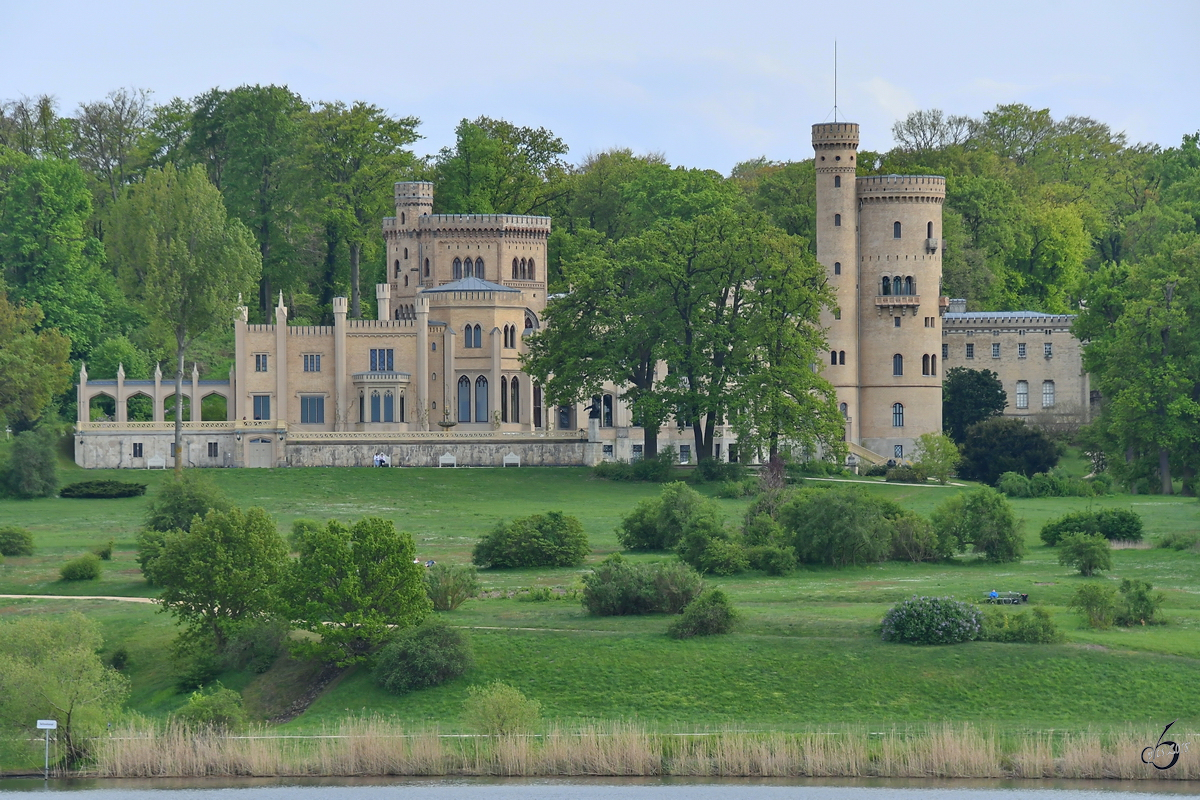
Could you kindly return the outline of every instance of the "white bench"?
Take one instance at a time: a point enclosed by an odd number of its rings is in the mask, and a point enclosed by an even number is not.
[[[442,455],[439,459],[439,468],[448,466],[453,468],[457,466],[456,460],[455,456],[447,452]]]
[[[160,456],[155,456],[147,459],[146,464],[146,469],[166,469],[166,459]]]
[[[519,456],[511,452],[503,457],[503,467],[521,467],[521,460]]]

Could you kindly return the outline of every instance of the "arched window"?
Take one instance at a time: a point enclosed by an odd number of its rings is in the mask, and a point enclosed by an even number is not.
[[[400,265],[400,261],[398,259],[394,261],[395,277],[399,277],[401,269]]]
[[[371,418],[371,423],[376,423],[381,421],[381,399],[378,391],[373,391],[370,398]]]
[[[453,269],[452,274],[454,279],[457,280],[463,278],[462,269],[462,260],[456,257],[453,262]]]
[[[404,225],[405,223],[405,213],[401,211],[401,224]]]
[[[394,396],[392,391],[385,391],[383,398],[383,422],[395,422],[394,409]]]
[[[839,351],[839,365],[845,365],[846,361],[845,351]]]
[[[464,348],[470,348],[474,347],[473,340],[472,326],[468,324],[464,329]]]
[[[837,352],[832,350],[830,352],[830,365],[837,365]]]
[[[404,279],[404,284],[406,288],[409,284],[409,276],[405,274]]]
[[[893,276],[893,293],[896,295],[903,295],[903,287],[902,278],[899,276]]]
[[[602,414],[601,423],[602,427],[613,427],[613,409],[614,399],[612,394],[606,394],[603,396],[602,409]]]
[[[848,404],[843,402],[844,403],[840,403],[839,408],[840,412],[844,419],[848,417]]]
[[[887,276],[882,277],[882,294],[886,296],[891,294],[891,279]]]
[[[403,256],[406,261],[409,257],[408,252],[408,248],[404,248],[403,251]]]
[[[535,327],[532,317],[527,315],[525,318],[525,324],[524,326],[525,330],[529,330]]]
[[[904,406],[900,403],[895,403],[892,407],[893,427],[904,427]]]
[[[834,267],[834,275],[841,275],[841,266],[840,262],[835,262]]]
[[[905,295],[914,295],[914,289],[913,278],[910,276],[906,276],[904,280],[905,291],[904,292]]]
[[[539,430],[542,426],[542,391],[540,386],[535,386],[533,390],[533,427]]]
[[[568,430],[572,428],[572,410],[571,406],[563,405],[558,407],[558,430]]]
[[[526,258],[521,258],[519,262],[519,270],[518,274],[520,280],[525,280],[527,272],[526,263]]]
[[[527,280],[531,281],[536,280],[535,269],[535,263],[533,258],[529,258],[527,265]]]
[[[364,393],[360,391],[359,400],[359,410],[360,422],[366,422],[367,420],[366,414],[365,397]]]
[[[834,227],[840,227],[842,223],[840,214],[834,214]]]
[[[515,375],[510,382],[510,391],[511,395],[510,404],[510,421],[516,424],[520,422],[520,403],[519,380]]]
[[[482,338],[481,336],[482,330],[480,325],[475,325],[473,329],[474,339],[474,348],[482,348]]]
[[[841,175],[834,175],[834,188],[841,188]]]
[[[424,276],[429,278],[430,274],[430,262],[428,258],[426,258],[424,264]]]
[[[394,319],[399,320],[400,318],[400,310],[398,307],[394,312]]]
[[[512,279],[517,281],[518,277],[518,259],[514,257],[512,263]]]
[[[902,239],[901,235],[902,227],[900,221],[895,221],[893,228],[893,233],[894,239]]]
[[[488,413],[489,409],[488,396],[488,382],[485,376],[479,376],[476,381],[475,390],[476,395],[475,399],[476,407],[476,422],[489,422]]]
[[[500,416],[501,422],[508,422],[508,382],[507,377],[502,377],[500,385]]]
[[[481,257],[477,257],[475,263],[475,277],[482,279],[485,277],[484,261]]]
[[[926,376],[930,374],[930,356],[926,353],[922,358],[922,375],[926,375]]]
[[[465,423],[471,422],[471,384],[468,377],[463,376],[459,379],[458,386],[458,421]]]
[[[927,224],[927,238],[932,239],[933,237],[933,222],[929,221]]]
[[[931,356],[931,368],[930,375],[935,376],[937,375],[937,362],[938,356],[935,354]]]
[[[900,353],[893,356],[893,376],[903,376],[903,357]]]

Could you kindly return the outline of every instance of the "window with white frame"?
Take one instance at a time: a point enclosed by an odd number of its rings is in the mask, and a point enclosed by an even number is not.
[[[1051,342],[1044,342],[1044,358],[1052,358],[1053,354],[1053,346]]]
[[[1023,342],[1018,343],[1018,359],[1025,359],[1027,356],[1027,344]]]
[[[321,355],[317,354],[305,354],[303,357],[303,372],[321,372]]]
[[[999,343],[993,343],[991,348],[991,352],[992,358],[996,359],[1000,358],[1001,352],[1001,347]]]
[[[892,406],[893,424],[894,427],[904,427],[904,406],[900,403],[896,403]]]
[[[968,343],[966,346],[966,359],[974,359],[974,344]]]
[[[268,354],[262,353],[254,354],[255,364],[255,372],[268,372]]]
[[[394,371],[394,349],[370,349],[370,371],[389,372]]]
[[[255,395],[253,398],[253,418],[256,420],[271,420],[271,407],[269,395]]]
[[[1042,386],[1042,408],[1053,408],[1055,405],[1055,383],[1051,380],[1045,380]]]
[[[324,424],[324,395],[301,396],[301,424]]]
[[[1022,380],[1016,382],[1016,409],[1027,409],[1029,404],[1028,385],[1027,381]]]
[[[140,442],[134,442],[133,445],[133,458],[144,458],[144,444]]]

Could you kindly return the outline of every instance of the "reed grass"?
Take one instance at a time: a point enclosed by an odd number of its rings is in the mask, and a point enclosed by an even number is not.
[[[800,733],[723,730],[700,733],[656,733],[636,723],[599,723],[574,729],[552,727],[540,735],[495,737],[442,735],[435,729],[411,729],[376,716],[350,719],[317,735],[283,736],[261,726],[236,734],[144,723],[95,741],[93,762],[79,774],[96,777],[325,776],[522,776],[885,777],[926,778],[1042,778],[1200,780],[1200,752],[1184,752],[1172,770],[1157,770],[1139,760],[1148,734],[1135,730],[1022,733],[969,724],[914,726],[874,732],[864,729],[816,729]],[[1182,731],[1171,737],[1183,744],[1188,738]]]

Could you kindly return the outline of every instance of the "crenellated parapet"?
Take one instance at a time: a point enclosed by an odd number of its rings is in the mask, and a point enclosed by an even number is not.
[[[812,128],[812,144],[815,149],[857,149],[859,142],[859,125],[855,123],[837,122],[814,124]]]
[[[856,190],[860,202],[926,202],[943,203],[945,196],[946,178],[939,176],[916,176],[887,175],[858,177],[856,181]]]

